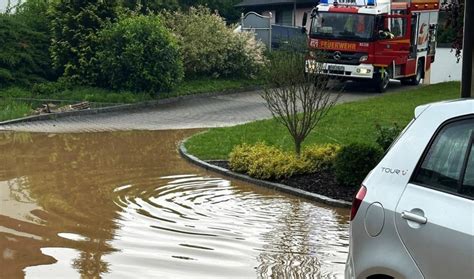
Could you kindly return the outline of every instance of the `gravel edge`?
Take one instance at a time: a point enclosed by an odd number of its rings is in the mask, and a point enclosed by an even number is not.
[[[157,100],[148,101],[132,104],[124,104],[113,106],[99,108],[65,112],[35,115],[4,121],[0,121],[0,126],[28,122],[45,120],[49,120],[66,117],[75,116],[93,115],[103,113],[117,112],[147,108],[151,108],[160,105],[172,103],[182,100],[186,100],[204,97],[209,97],[252,91],[261,90],[262,86],[251,86],[238,89],[196,94],[185,95],[174,97]]]
[[[187,138],[182,141],[179,144],[178,150],[181,156],[188,161],[203,168],[207,170],[213,171],[226,176],[237,179],[257,185],[291,194],[309,199],[318,202],[337,207],[347,208],[351,208],[351,203],[343,200],[334,199],[325,196],[295,188],[282,184],[278,183],[270,182],[253,178],[243,174],[237,173],[227,169],[217,166],[211,164],[205,161],[201,160],[195,156],[188,153],[184,143],[190,138]]]

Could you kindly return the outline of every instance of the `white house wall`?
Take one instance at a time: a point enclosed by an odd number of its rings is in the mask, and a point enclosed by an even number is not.
[[[297,26],[301,27],[302,23],[303,15],[305,12],[308,13],[308,19],[306,27],[309,31],[310,23],[310,15],[312,8],[297,8],[296,11],[296,26]],[[267,10],[269,11],[264,11],[263,10],[262,15],[266,16],[270,16],[269,15],[271,11],[272,15],[271,23],[274,24],[276,23],[276,11],[274,10]]]

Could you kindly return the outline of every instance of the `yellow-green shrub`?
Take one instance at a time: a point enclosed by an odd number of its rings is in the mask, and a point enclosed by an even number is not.
[[[298,159],[293,153],[285,152],[275,147],[266,145],[263,143],[258,143],[254,145],[243,144],[234,148],[230,155],[229,162],[230,168],[234,171],[245,173],[252,177],[260,179],[275,179],[286,178],[296,174],[304,173],[309,170],[307,161]]]
[[[255,159],[252,153],[254,148],[252,145],[247,144],[243,143],[245,144],[235,146],[229,155],[229,165],[230,169],[234,171],[243,173],[247,173],[247,172],[252,161]]]
[[[324,170],[329,170],[333,168],[335,159],[337,154],[341,148],[338,144],[325,144],[323,145],[315,145],[305,148],[302,153],[302,159],[306,161],[309,165],[309,172],[314,172]]]

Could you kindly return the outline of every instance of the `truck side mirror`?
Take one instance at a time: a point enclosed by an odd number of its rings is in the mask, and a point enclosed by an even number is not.
[[[302,26],[305,27],[307,24],[307,19],[308,15],[305,11],[303,14],[302,22]]]

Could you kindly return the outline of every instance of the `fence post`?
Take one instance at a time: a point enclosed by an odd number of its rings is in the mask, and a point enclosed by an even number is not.
[[[473,16],[474,12],[474,4],[472,0],[464,0],[464,25],[463,48],[463,52],[462,56],[463,60],[462,70],[461,91],[461,98],[466,98],[473,97],[474,93],[473,81],[474,69],[473,59],[474,45],[474,20]]]
[[[269,18],[268,16],[269,24],[269,50],[271,53],[272,49],[272,22],[271,24],[272,18],[272,14],[273,13],[269,12]]]

